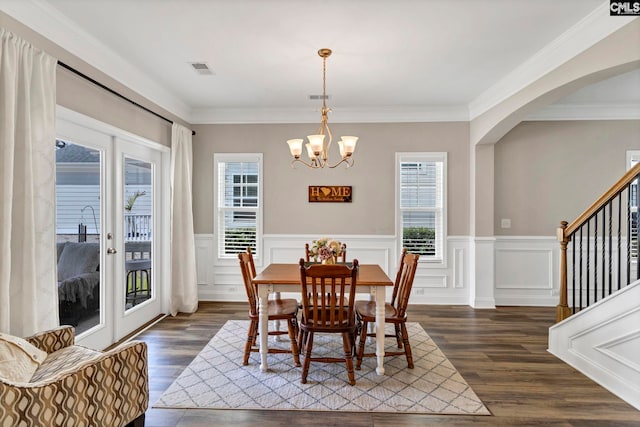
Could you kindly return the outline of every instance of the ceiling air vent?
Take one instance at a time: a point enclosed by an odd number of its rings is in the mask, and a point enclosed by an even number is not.
[[[214,73],[213,72],[205,62],[191,62],[190,64],[192,67],[194,71],[201,75],[214,75]]]
[[[309,99],[312,100],[322,100],[323,98],[326,100],[330,99],[330,95],[322,96],[324,95],[309,95]]]

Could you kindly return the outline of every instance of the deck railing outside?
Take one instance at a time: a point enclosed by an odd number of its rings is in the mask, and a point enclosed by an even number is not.
[[[125,237],[125,241],[147,241],[151,240],[152,234],[152,216],[149,214],[133,214],[125,213],[124,221]]]

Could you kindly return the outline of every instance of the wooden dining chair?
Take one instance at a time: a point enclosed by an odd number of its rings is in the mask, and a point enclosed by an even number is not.
[[[249,256],[250,260],[250,265],[249,263],[250,269],[251,279],[253,279],[256,275],[257,274],[253,257],[252,248],[249,246],[247,246],[246,251]]]
[[[297,341],[298,329],[297,317],[298,309],[298,302],[294,299],[276,299],[267,301],[268,321],[273,321],[283,320],[287,322],[288,329],[286,332],[277,330],[273,331],[269,331],[268,335],[281,335],[288,334],[291,342],[291,350],[272,348],[268,348],[268,353],[292,353],[295,365],[300,367],[299,352]],[[252,282],[253,277],[252,272],[252,257],[251,253],[246,252],[238,254],[239,262],[249,306],[249,314],[250,324],[248,330],[243,359],[243,365],[248,365],[249,357],[251,352],[258,352],[259,348],[255,346],[258,333],[259,322],[258,301],[258,295],[256,287]]]
[[[341,262],[345,263],[346,261],[346,253],[347,245],[343,242],[341,246],[342,248],[341,254],[340,256]],[[305,243],[305,258],[306,262],[310,262],[311,260],[310,249],[310,245],[307,243]]]
[[[300,269],[302,293],[302,320],[300,326],[302,333],[302,340],[300,344],[304,358],[301,382],[306,384],[311,361],[326,363],[346,363],[347,371],[350,385],[355,385],[355,375],[352,357],[355,340],[355,321],[354,308],[357,272],[358,261],[354,259],[352,267],[342,264],[336,264],[322,265],[316,264],[305,267],[305,260],[300,258]],[[314,337],[316,333],[342,334],[344,357],[330,356],[312,356]],[[341,304],[344,299],[349,302],[345,305]]]
[[[402,267],[404,258],[407,253],[407,249],[403,248],[401,252],[400,258],[392,292],[391,300],[390,304],[395,307],[401,276],[403,270]],[[400,330],[400,327],[398,323],[394,324],[395,331],[395,335],[385,334],[385,337],[396,337],[398,349],[403,347]],[[357,310],[364,311],[369,301],[355,300],[355,308],[357,314]],[[358,336],[361,333],[362,323],[360,318],[356,315],[357,329]],[[371,327],[367,334],[373,334],[373,329]]]
[[[400,351],[385,351],[385,356],[392,356],[405,355],[408,367],[413,370],[414,366],[409,339],[406,327],[407,315],[406,311],[418,263],[419,255],[407,253],[403,250],[402,261],[397,272],[394,292],[391,303],[385,303],[385,324],[394,324],[396,340]],[[356,369],[360,369],[364,357],[375,357],[376,353],[365,353],[365,346],[367,337],[376,337],[375,333],[368,332],[368,324],[375,322],[376,305],[374,301],[358,301],[355,307],[359,333],[359,339],[357,355]]]

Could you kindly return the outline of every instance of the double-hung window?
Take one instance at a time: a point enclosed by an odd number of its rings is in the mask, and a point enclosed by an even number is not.
[[[396,153],[397,226],[398,234],[401,238],[401,247],[405,247],[411,253],[420,254],[421,260],[445,263],[446,221],[446,153]]]
[[[260,256],[260,243],[262,224],[262,154],[224,154],[214,154],[215,206],[218,259],[235,258],[239,252],[243,252],[250,246],[256,257]]]

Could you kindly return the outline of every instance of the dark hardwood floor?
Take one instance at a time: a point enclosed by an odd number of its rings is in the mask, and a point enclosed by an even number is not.
[[[493,416],[451,416],[359,413],[314,413],[298,411],[175,410],[150,408],[147,413],[146,427],[185,426],[342,426],[419,426],[430,424],[459,426],[640,426],[640,412],[547,352],[548,327],[554,323],[555,309],[536,307],[500,307],[494,310],[475,310],[466,306],[415,306],[410,306],[409,320],[420,323],[491,411]],[[147,342],[149,347],[150,407],[227,320],[247,318],[246,303],[201,303],[198,313],[164,319],[136,338]]]

